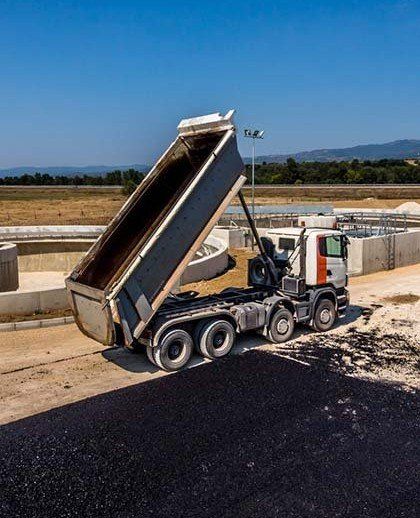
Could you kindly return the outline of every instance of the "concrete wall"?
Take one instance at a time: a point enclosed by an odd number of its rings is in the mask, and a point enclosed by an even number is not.
[[[65,288],[56,288],[30,292],[15,292],[0,293],[0,315],[25,314],[32,314],[57,309],[65,309],[69,308],[66,291]]]
[[[388,250],[385,236],[376,236],[378,237],[360,238],[350,238],[349,257],[348,269],[350,275],[354,276],[359,275],[364,275],[375,272],[388,269]],[[395,239],[395,268],[406,266],[413,264],[420,263],[420,230],[411,230],[405,233],[394,234],[393,239]]]
[[[240,248],[250,246],[251,242],[251,237],[249,229],[225,226],[217,226],[212,230],[211,235],[221,240],[227,244],[228,248]]]
[[[51,225],[37,226],[16,226],[0,227],[0,241],[10,241],[14,242],[27,240],[32,241],[36,240],[53,239],[57,240],[64,239],[79,239],[83,238],[92,239],[96,239],[107,227],[98,225],[59,225],[55,226]]]
[[[395,266],[398,267],[419,263],[420,261],[420,230],[412,231],[402,234],[397,234],[396,237]]]
[[[0,292],[4,292],[8,291],[17,290],[19,285],[18,272],[17,246],[12,243],[0,243]]]
[[[215,250],[211,256],[204,256],[200,259],[196,259],[190,263],[182,275],[180,280],[180,284],[183,285],[190,283],[213,278],[227,269],[229,260],[227,243],[211,235],[209,235],[204,243],[212,246]]]
[[[349,276],[355,276],[363,274],[363,239],[354,238],[350,238],[350,242],[348,250],[348,262],[347,267]]]
[[[87,252],[94,242],[92,239],[62,239],[58,240],[34,240],[17,242],[18,254],[19,271],[25,272],[44,271],[62,271],[67,272],[71,271],[78,262]]]

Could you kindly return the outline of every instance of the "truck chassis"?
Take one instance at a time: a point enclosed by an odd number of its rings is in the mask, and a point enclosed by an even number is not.
[[[233,347],[236,335],[252,331],[257,332],[275,343],[285,342],[293,335],[295,324],[300,323],[309,325],[317,331],[327,331],[333,326],[337,318],[345,313],[348,303],[347,290],[336,290],[327,286],[309,290],[299,297],[294,297],[280,291],[276,287],[254,286],[246,288],[227,288],[220,293],[199,297],[193,292],[171,297],[162,305],[139,340],[131,345],[133,350],[138,350],[139,346],[146,346],[149,359],[160,368],[167,370],[177,370],[185,365],[189,359],[194,348],[203,356],[214,359],[227,355]],[[210,327],[211,333],[207,332]]]

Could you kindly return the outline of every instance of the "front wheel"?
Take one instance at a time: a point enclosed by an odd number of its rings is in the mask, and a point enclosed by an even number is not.
[[[150,361],[160,368],[167,371],[175,371],[180,369],[186,365],[190,359],[193,351],[193,340],[189,333],[181,329],[174,329],[168,331],[162,335],[157,346],[153,347],[148,346],[147,350],[147,354]]]
[[[281,343],[289,340],[293,333],[295,324],[293,316],[291,312],[285,308],[280,308],[272,315],[268,329],[268,338],[273,342],[277,343]]]
[[[327,299],[321,299],[321,301],[317,304],[313,320],[312,327],[315,331],[322,332],[327,331],[332,328],[336,320],[337,316],[335,305],[331,300]]]

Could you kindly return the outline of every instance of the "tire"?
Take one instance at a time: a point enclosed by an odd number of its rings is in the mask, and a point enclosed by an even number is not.
[[[147,354],[150,361],[160,368],[167,371],[177,371],[184,367],[190,359],[193,351],[193,340],[190,334],[184,330],[180,329],[172,329],[162,335],[157,346],[153,347],[147,347]]]
[[[200,338],[202,333],[203,327],[210,321],[207,319],[201,319],[203,320],[199,320],[194,329],[193,333],[192,333],[195,351],[199,354],[201,355],[202,353],[200,347]]]
[[[290,339],[294,332],[295,322],[292,314],[287,308],[281,308],[276,310],[270,319],[270,323],[268,327],[268,337],[272,342],[277,343],[281,343],[285,342]]]
[[[269,276],[266,264],[260,256],[257,256],[250,261],[249,266],[249,278],[251,284],[260,285],[265,285],[269,283]]]
[[[230,353],[234,345],[236,338],[236,333],[232,324],[226,320],[222,319],[212,319],[210,320],[206,320],[197,326],[196,339],[196,350],[205,357],[212,359],[224,357]]]
[[[316,307],[313,319],[312,327],[315,331],[322,332],[327,331],[332,328],[336,320],[337,316],[335,305],[331,300],[327,299],[321,299],[318,303]]]

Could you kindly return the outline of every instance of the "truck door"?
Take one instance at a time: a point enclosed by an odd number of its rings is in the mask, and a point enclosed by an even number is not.
[[[326,282],[331,284],[338,288],[346,286],[346,248],[347,244],[346,237],[341,234],[325,234],[319,238],[318,242],[319,246],[319,255],[325,260],[326,274]]]

